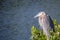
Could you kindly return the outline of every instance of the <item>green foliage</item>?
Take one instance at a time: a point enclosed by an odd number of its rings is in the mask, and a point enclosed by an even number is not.
[[[32,26],[31,31],[31,40],[47,40],[46,36],[43,34],[42,30],[38,30],[36,27]],[[57,24],[56,20],[53,21],[54,25],[55,32],[51,31],[49,31],[50,33],[50,40],[60,40],[60,24]]]

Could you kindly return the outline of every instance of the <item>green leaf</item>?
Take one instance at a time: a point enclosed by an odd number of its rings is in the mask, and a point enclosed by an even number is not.
[[[31,31],[31,40],[47,40],[46,36],[44,35],[42,30],[38,30],[36,27],[32,26]],[[55,32],[51,31],[53,30],[49,31],[50,35],[50,39],[48,40],[60,40],[60,24],[57,24],[56,20],[53,20],[54,26],[54,28]]]

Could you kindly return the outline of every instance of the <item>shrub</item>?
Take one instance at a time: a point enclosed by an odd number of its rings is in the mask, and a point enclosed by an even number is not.
[[[32,26],[31,31],[31,38],[29,39],[34,40],[47,40],[46,36],[44,35],[42,30],[38,30],[35,26]],[[60,40],[60,24],[57,24],[56,20],[53,21],[54,25],[54,28],[55,32],[54,32],[51,30],[49,31],[50,35],[50,39],[48,40]]]

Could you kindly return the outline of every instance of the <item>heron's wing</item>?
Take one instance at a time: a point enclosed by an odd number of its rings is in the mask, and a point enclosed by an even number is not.
[[[48,16],[49,18],[49,22],[50,26],[53,30],[54,32],[54,26],[53,21],[50,16]]]

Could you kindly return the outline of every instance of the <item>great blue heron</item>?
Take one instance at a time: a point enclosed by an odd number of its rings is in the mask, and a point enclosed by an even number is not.
[[[47,36],[47,40],[49,40],[50,36],[49,32],[48,31],[52,29],[54,30],[54,26],[51,18],[50,19],[50,15],[49,17],[45,12],[41,12],[37,14],[34,18],[38,17],[38,21],[40,26],[42,27],[43,31],[43,33]]]

